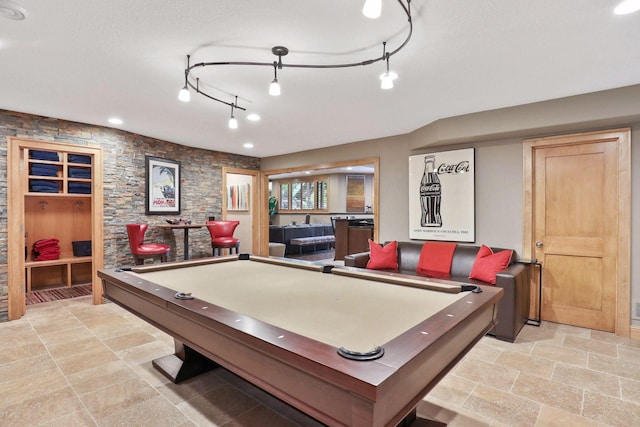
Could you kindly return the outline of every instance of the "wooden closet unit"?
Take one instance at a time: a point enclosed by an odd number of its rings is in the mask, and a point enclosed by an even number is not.
[[[93,283],[93,303],[102,303],[101,281],[97,278],[97,270],[103,267],[103,232],[102,149],[98,147],[82,146],[9,137],[8,197],[9,205],[8,253],[9,320],[16,319],[25,313],[25,293],[45,287],[70,286],[79,283]],[[49,251],[54,251],[53,256],[45,249],[39,250],[39,257],[34,251],[35,242],[50,242]]]

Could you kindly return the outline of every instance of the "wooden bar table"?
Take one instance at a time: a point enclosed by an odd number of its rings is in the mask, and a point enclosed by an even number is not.
[[[184,260],[189,260],[189,230],[192,229],[201,228],[207,226],[204,224],[160,224],[156,227],[172,229],[173,230],[180,229],[184,230]]]

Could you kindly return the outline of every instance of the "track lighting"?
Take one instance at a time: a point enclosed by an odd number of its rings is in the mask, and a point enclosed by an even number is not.
[[[397,0],[398,4],[402,9],[407,18],[408,26],[406,38],[393,50],[386,51],[386,41],[383,42],[383,56],[346,63],[316,64],[291,64],[282,62],[282,57],[288,55],[289,51],[285,46],[276,46],[272,48],[272,53],[278,57],[277,61],[269,62],[231,61],[203,62],[190,65],[190,55],[187,55],[187,66],[185,70],[185,84],[179,93],[179,99],[187,103],[190,98],[189,88],[193,89],[196,93],[215,101],[231,107],[231,116],[229,120],[229,127],[235,129],[239,125],[233,114],[237,110],[247,111],[237,104],[237,95],[234,102],[226,101],[200,89],[199,78],[195,76],[196,70],[212,66],[257,66],[262,67],[269,66],[274,68],[274,77],[269,86],[269,94],[273,96],[279,96],[281,92],[278,76],[278,70],[285,68],[328,69],[345,68],[370,65],[380,61],[386,61],[386,72],[380,76],[382,90],[393,88],[393,80],[397,78],[397,74],[389,70],[389,58],[397,53],[408,44],[412,36],[413,26],[411,15],[411,0]],[[380,17],[381,5],[381,0],[366,0],[362,11],[365,16],[372,18]]]

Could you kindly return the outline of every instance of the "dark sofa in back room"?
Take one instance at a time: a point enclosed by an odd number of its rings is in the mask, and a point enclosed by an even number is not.
[[[496,274],[496,285],[504,290],[504,297],[498,302],[497,317],[497,325],[489,333],[499,339],[505,341],[513,342],[521,329],[529,318],[530,290],[529,281],[530,283],[529,269],[526,264],[518,263],[514,250],[509,265],[503,270]],[[482,280],[468,279],[480,247],[463,245],[458,244],[455,249],[451,263],[450,277],[446,279],[460,282],[492,286],[491,284]],[[418,275],[417,271],[420,255],[424,242],[397,242],[397,253],[398,269],[394,272],[410,275]],[[369,257],[369,252],[348,255],[344,258],[345,266],[351,267],[366,268]],[[504,249],[492,248],[495,253]]]
[[[301,246],[295,246],[290,244],[291,239],[308,237],[329,236],[333,235],[333,228],[331,224],[301,224],[297,225],[269,225],[269,242],[282,243],[286,244],[285,255],[294,254],[298,254],[301,252],[311,252],[315,249],[329,249],[330,243],[324,243],[316,245]]]

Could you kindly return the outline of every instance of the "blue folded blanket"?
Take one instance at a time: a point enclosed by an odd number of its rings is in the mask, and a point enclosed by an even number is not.
[[[36,186],[31,187],[30,190],[32,192],[37,192],[52,193],[56,193],[60,192],[56,189],[51,188],[47,187],[41,187],[36,185]]]
[[[58,184],[59,183],[46,180],[30,180],[30,185],[35,185],[52,188],[59,188]]]
[[[57,176],[58,166],[54,165],[42,164],[32,164],[31,169],[31,175],[44,176]]]
[[[68,161],[72,163],[87,164],[91,164],[91,156],[85,155],[73,154],[69,154],[68,157]]]
[[[91,194],[91,184],[89,183],[69,183],[68,186],[68,193],[83,194]]]
[[[53,152],[40,150],[29,150],[29,152],[30,158],[38,160],[57,161],[59,161],[58,153],[57,152]]]
[[[68,171],[69,177],[75,178],[79,178],[90,179],[91,177],[91,169],[85,168],[79,168],[69,167]]]
[[[35,192],[59,193],[59,187],[58,183],[44,180],[30,180],[29,185],[30,191]]]

